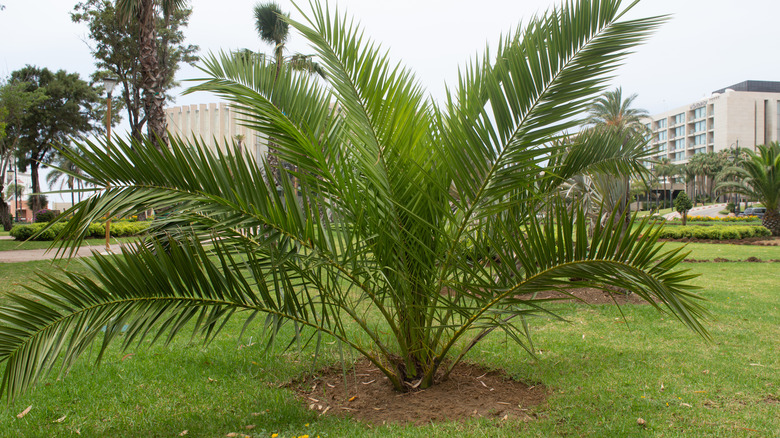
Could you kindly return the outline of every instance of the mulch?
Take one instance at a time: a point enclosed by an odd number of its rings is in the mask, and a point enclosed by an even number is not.
[[[662,242],[673,242],[696,243],[721,244],[740,245],[769,246],[780,246],[780,236],[771,236],[769,237],[764,236],[760,237],[756,237],[740,239],[722,240],[692,239],[694,238],[672,239],[658,239]]]

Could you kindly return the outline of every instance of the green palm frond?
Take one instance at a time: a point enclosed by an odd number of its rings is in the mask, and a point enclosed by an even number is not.
[[[459,85],[442,107],[426,96],[410,70],[395,62],[349,18],[315,1],[310,15],[300,22],[281,17],[309,40],[329,79],[327,84],[261,57],[222,53],[204,60],[205,79],[191,91],[210,91],[230,101],[245,125],[272,139],[280,159],[293,165],[290,171],[282,169],[278,187],[266,165],[245,153],[210,151],[204,144],[173,139],[169,149],[158,150],[153,142],[113,142],[110,155],[101,144],[84,142],[84,155],[66,154],[85,172],[84,180],[101,189],[67,213],[73,215],[60,236],[63,251],[74,251],[92,221],[108,214],[129,215],[152,207],[168,211],[153,222],[149,243],[123,252],[116,260],[100,257],[89,263],[89,276],[68,275],[68,282],[43,276],[37,302],[18,296],[16,304],[0,312],[0,362],[7,364],[2,391],[13,396],[34,382],[62,354],[67,367],[93,339],[114,340],[117,328],[127,327],[124,345],[146,338],[171,340],[189,323],[208,340],[236,313],[247,313],[249,323],[262,314],[272,331],[286,320],[338,338],[374,362],[396,388],[429,387],[446,359],[452,366],[491,330],[502,330],[530,353],[529,317],[539,314],[556,315],[534,293],[586,284],[626,288],[671,313],[698,333],[706,333],[698,321],[704,314],[690,285],[691,274],[676,269],[684,254],[657,246],[657,229],[647,222],[621,221],[617,210],[603,212],[612,219],[596,225],[592,235],[582,206],[548,201],[567,179],[584,172],[637,173],[647,153],[640,138],[602,130],[566,135],[624,55],[663,21],[662,17],[619,22],[622,12],[619,0],[585,0],[555,9],[502,41],[496,55],[475,62],[461,74]],[[352,337],[357,329],[365,345]]]

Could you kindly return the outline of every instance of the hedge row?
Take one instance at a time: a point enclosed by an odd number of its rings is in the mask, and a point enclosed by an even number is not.
[[[124,237],[140,235],[148,228],[150,222],[111,222],[110,233],[112,237]],[[36,223],[25,225],[16,225],[10,230],[10,235],[19,241],[24,241],[29,239],[44,228],[48,224],[44,223]],[[41,234],[32,239],[36,241],[49,241],[54,240],[55,236],[64,228],[65,223],[57,223]],[[89,226],[87,238],[105,238],[105,223],[93,223]]]
[[[730,226],[722,225],[709,226],[705,227],[701,226],[689,226],[685,226],[665,227],[661,232],[659,237],[665,239],[678,239],[689,238],[707,240],[717,240],[740,239],[752,237],[770,236],[771,232],[766,228],[762,226],[734,225]]]
[[[752,216],[734,217],[719,217],[697,216],[688,216],[687,221],[690,222],[745,222],[758,221],[761,219],[756,216]],[[681,221],[681,219],[674,219],[669,222],[677,222]]]

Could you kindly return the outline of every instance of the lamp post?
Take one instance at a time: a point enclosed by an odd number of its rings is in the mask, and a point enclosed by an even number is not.
[[[118,81],[118,80],[114,78],[108,77],[103,79],[103,83],[107,93],[107,115],[106,119],[107,139],[107,154],[110,158],[111,150],[111,118],[112,96],[112,92]],[[107,212],[106,219],[105,238],[106,252],[110,251],[110,214]],[[110,183],[107,183],[106,187],[107,191],[110,187]]]
[[[15,212],[15,220],[17,224],[19,221],[19,199],[18,201],[19,195],[19,189],[17,171],[18,166],[15,160],[14,163],[14,190]]]

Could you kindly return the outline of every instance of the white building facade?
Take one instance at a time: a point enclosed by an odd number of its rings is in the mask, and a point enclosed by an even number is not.
[[[713,92],[709,97],[682,107],[650,116],[644,123],[652,131],[651,144],[657,151],[655,159],[667,158],[675,164],[684,164],[695,154],[721,151],[738,147],[755,150],[755,146],[780,140],[780,82],[764,81],[746,81]]]
[[[263,136],[242,124],[242,117],[232,106],[225,103],[212,104],[189,105],[165,109],[169,134],[190,141],[201,140],[214,150],[224,151],[239,145],[258,160],[265,155],[267,148],[267,142]]]

